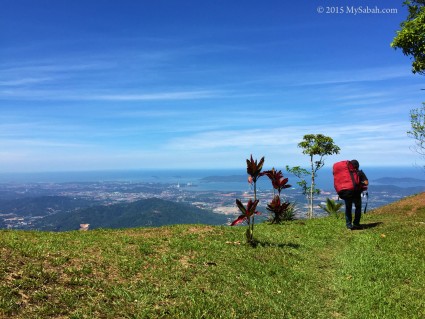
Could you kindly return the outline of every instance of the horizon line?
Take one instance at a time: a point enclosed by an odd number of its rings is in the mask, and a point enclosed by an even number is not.
[[[0,171],[0,175],[27,174],[44,174],[67,173],[79,173],[102,172],[124,172],[135,171],[133,172],[142,171],[192,171],[213,170],[217,171],[222,170],[246,170],[246,167],[223,167],[219,168],[215,167],[191,168],[184,167],[168,168],[160,168],[162,167],[154,168],[113,168],[91,169],[83,169],[59,170],[43,170],[21,171],[5,172],[7,171]],[[370,168],[375,169],[380,168],[384,169],[399,168],[411,168],[424,169],[424,167],[416,164],[406,165],[401,164],[399,165],[362,165],[361,168],[368,169]],[[286,171],[285,167],[280,168],[275,166],[274,168],[278,170]],[[332,165],[322,167],[322,169],[332,168]],[[262,170],[263,171],[269,170],[274,167],[268,167]],[[309,168],[306,164],[305,167]],[[293,167],[292,165],[289,167]]]

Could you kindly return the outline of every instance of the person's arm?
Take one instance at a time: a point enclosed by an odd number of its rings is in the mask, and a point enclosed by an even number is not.
[[[370,184],[369,183],[367,177],[363,171],[361,169],[360,171],[360,175],[359,173],[360,181],[360,182],[366,186]]]

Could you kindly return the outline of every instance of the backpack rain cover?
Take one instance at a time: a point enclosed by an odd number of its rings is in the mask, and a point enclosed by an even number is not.
[[[342,191],[348,191],[361,190],[360,179],[358,172],[350,161],[346,160],[335,163],[333,166],[334,188],[338,194]]]

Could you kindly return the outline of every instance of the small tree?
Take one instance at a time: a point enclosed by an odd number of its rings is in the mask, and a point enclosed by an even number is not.
[[[407,132],[408,136],[415,139],[415,145],[414,150],[425,158],[425,104],[424,102],[421,108],[411,110],[410,114],[411,124],[411,130]]]
[[[409,13],[407,19],[401,23],[401,31],[400,29],[390,45],[395,49],[400,48],[405,55],[413,58],[412,67],[412,72],[414,73],[425,74],[425,0],[407,0],[403,2],[408,8]]]
[[[405,55],[413,58],[412,67],[412,72],[425,75],[425,0],[405,0],[403,4],[407,7],[409,13],[405,21],[400,24],[401,30],[397,31],[397,35],[395,36],[391,45],[395,49],[400,48]],[[415,139],[416,141],[415,151],[425,157],[425,104],[423,104],[422,108],[414,109],[410,112],[412,130],[407,132],[409,136]]]
[[[326,155],[339,154],[340,149],[334,142],[332,138],[319,134],[309,134],[303,136],[303,141],[298,144],[298,147],[303,149],[302,153],[310,156],[310,171],[309,171],[298,166],[291,168],[287,165],[286,169],[302,180],[297,183],[301,186],[303,193],[307,198],[309,207],[308,218],[313,218],[313,201],[314,195],[320,193],[320,190],[316,188],[315,180],[317,176],[317,171],[324,166],[324,158]],[[310,175],[311,181],[310,186],[307,186],[307,182],[304,178]],[[315,156],[319,156],[318,160],[315,160]]]

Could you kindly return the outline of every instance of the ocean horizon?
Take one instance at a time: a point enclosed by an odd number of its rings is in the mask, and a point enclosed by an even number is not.
[[[200,190],[241,191],[248,190],[250,186],[243,177],[247,175],[245,167],[240,169],[148,169],[81,171],[55,172],[11,173],[0,173],[0,183],[75,183],[98,182],[139,182],[152,183],[173,184],[185,186],[190,185],[192,190]],[[371,183],[380,178],[413,178],[419,180],[421,185],[425,185],[425,171],[424,167],[410,166],[404,167],[364,167],[364,171]],[[333,190],[333,185],[332,166],[322,168],[319,172],[316,180],[318,188],[325,190]],[[268,178],[264,176],[258,180],[258,188],[271,188]],[[296,187],[299,179],[283,170],[282,171],[284,176],[289,178],[289,184]],[[205,181],[204,179],[211,176],[218,177],[223,177],[223,181]],[[410,184],[405,182],[401,187],[417,186],[417,183]],[[225,178],[226,177],[234,177],[233,179]]]

